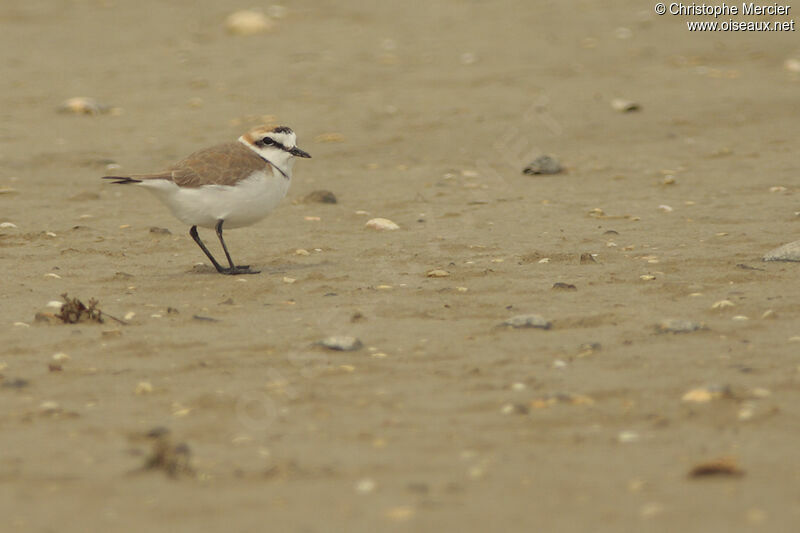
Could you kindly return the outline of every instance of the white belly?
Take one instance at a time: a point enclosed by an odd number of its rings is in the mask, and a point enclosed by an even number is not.
[[[186,224],[209,228],[214,228],[219,220],[224,220],[224,228],[228,229],[250,225],[262,219],[278,205],[288,191],[290,180],[280,174],[276,176],[270,173],[259,171],[234,186],[210,185],[194,188],[183,188],[164,180],[153,180],[143,181],[140,185],[145,186],[163,201],[175,216]]]

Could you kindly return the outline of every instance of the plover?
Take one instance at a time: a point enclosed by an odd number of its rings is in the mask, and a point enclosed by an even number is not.
[[[222,144],[197,151],[164,171],[150,174],[123,176],[103,176],[117,184],[134,184],[147,188],[166,204],[174,216],[191,226],[190,234],[220,274],[254,274],[260,272],[245,265],[234,265],[222,235],[223,227],[229,229],[251,225],[262,219],[278,205],[288,192],[295,157],[311,158],[309,154],[296,146],[296,135],[290,128],[283,126],[272,128],[259,126],[240,136],[237,142]],[[213,256],[198,235],[197,226],[215,229],[229,265],[225,268]]]

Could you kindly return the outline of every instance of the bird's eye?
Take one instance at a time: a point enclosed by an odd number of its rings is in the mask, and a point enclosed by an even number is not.
[[[265,146],[275,145],[275,141],[272,138],[268,137],[264,137],[261,141],[261,144]]]

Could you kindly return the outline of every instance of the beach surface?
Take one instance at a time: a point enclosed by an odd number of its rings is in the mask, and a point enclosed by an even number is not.
[[[210,1],[44,1],[0,4],[0,271],[0,531],[162,531],[792,531],[800,519],[800,263],[761,261],[767,251],[800,238],[797,96],[800,90],[800,47],[796,32],[689,32],[685,17],[654,14],[654,4],[639,2],[432,1],[424,4],[299,0],[284,8],[261,6],[273,25],[263,32],[242,36],[225,28],[230,13],[253,6]],[[313,158],[297,160],[289,196],[264,222],[224,233],[234,260],[263,271],[251,276],[218,276],[179,221],[148,191],[103,183],[100,176],[157,171],[198,149],[229,141],[261,123],[290,126]],[[62,323],[56,303],[64,294],[100,311],[103,322]],[[543,154],[560,161],[560,174],[523,175],[522,169]],[[95,114],[58,110],[72,96],[96,99]],[[374,218],[391,219],[400,229],[380,232],[366,226]],[[734,20],[789,22],[796,14],[738,18]],[[335,205],[305,199],[320,189],[334,193]],[[200,234],[218,257],[222,255],[212,230]],[[356,349],[332,350],[319,343],[325,340]]]

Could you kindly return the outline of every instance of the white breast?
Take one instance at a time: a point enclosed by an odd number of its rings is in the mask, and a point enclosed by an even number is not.
[[[209,228],[213,228],[221,218],[225,221],[224,228],[228,229],[251,225],[263,218],[276,207],[285,196],[291,182],[279,173],[256,171],[248,178],[239,182],[235,186],[207,185],[196,188],[182,188],[169,181],[161,180],[144,180],[140,185],[147,187],[166,204],[174,215],[186,224]]]

